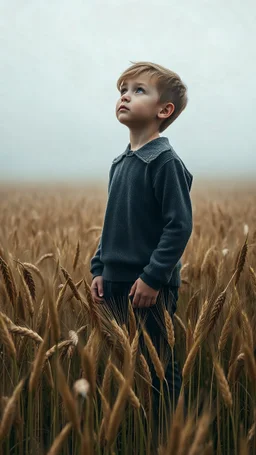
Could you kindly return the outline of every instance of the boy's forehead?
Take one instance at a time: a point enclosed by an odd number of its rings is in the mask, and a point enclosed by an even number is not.
[[[126,84],[133,83],[138,83],[143,84],[143,83],[149,86],[154,86],[154,76],[144,75],[141,75],[137,76],[126,78],[122,81],[121,86]]]

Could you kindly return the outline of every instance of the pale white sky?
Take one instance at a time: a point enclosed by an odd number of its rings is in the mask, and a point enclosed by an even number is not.
[[[195,0],[180,1],[144,0],[119,1],[77,0],[0,0],[0,180],[39,180],[55,180],[78,179],[85,182],[89,179],[107,179],[111,161],[125,149],[129,141],[129,130],[115,118],[115,104],[119,95],[115,84],[119,76],[133,61],[146,60],[158,63],[178,72],[188,87],[189,102],[185,111],[162,135],[166,136],[195,178],[220,175],[235,176],[239,173],[248,177],[256,174],[255,102],[256,58],[256,4],[254,0],[217,0],[213,1]]]

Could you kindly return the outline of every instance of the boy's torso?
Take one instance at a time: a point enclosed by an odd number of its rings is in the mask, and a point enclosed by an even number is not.
[[[162,217],[162,210],[154,194],[154,180],[159,169],[168,161],[174,159],[180,159],[170,145],[168,138],[160,137],[131,153],[129,144],[124,152],[113,160],[110,171],[109,188],[109,195],[106,210],[102,235],[101,260],[104,264],[103,277],[107,279],[114,279],[114,272],[116,268],[116,281],[128,280],[142,272],[142,268],[149,263],[151,253],[156,248],[163,230],[164,225]],[[181,265],[179,262],[176,273],[180,270]],[[180,282],[176,277],[175,283]]]

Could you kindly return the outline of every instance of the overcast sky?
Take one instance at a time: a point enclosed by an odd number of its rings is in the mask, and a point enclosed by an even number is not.
[[[0,0],[0,180],[54,180],[77,179],[85,181],[91,178],[107,179],[111,161],[125,149],[129,141],[129,129],[116,120],[115,107],[119,94],[116,87],[117,77],[134,61],[146,60],[161,64],[177,72],[188,86],[189,101],[186,109],[174,123],[160,135],[168,137],[175,150],[195,177],[224,175],[256,175],[255,91],[256,71],[256,4],[254,0],[216,0],[212,1],[194,0],[181,1],[164,0],[101,0]]]

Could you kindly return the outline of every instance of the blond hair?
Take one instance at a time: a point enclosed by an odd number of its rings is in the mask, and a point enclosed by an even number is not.
[[[119,91],[122,83],[129,78],[135,77],[143,73],[155,78],[157,88],[159,95],[159,104],[170,102],[174,104],[175,108],[173,113],[167,118],[163,120],[159,127],[159,132],[164,131],[180,114],[185,108],[188,102],[187,93],[187,86],[182,81],[178,74],[160,65],[149,62],[144,62],[130,62],[134,64],[121,74],[117,81],[117,87]]]

